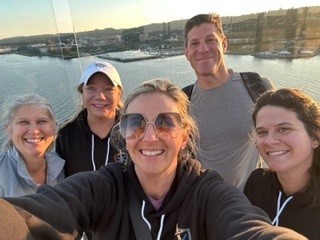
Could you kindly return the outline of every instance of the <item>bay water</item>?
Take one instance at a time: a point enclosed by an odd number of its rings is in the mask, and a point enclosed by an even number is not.
[[[14,54],[0,55],[0,106],[9,95],[18,94],[36,93],[48,99],[53,106],[59,122],[66,120],[73,116],[77,110],[79,105],[79,98],[76,88],[79,82],[82,69],[93,60],[99,59],[98,56],[93,56],[70,59],[65,59],[49,57],[31,57]],[[246,55],[226,55],[227,66],[235,71],[251,71],[258,72],[261,76],[266,77],[273,81],[277,88],[287,87],[298,88],[303,90],[320,102],[320,54],[312,58],[285,60],[287,59],[261,59]],[[124,97],[137,86],[144,81],[155,78],[168,78],[181,87],[194,82],[196,78],[193,70],[184,56],[176,56],[167,58],[138,61],[125,63],[106,60],[116,67],[122,80],[125,92]]]

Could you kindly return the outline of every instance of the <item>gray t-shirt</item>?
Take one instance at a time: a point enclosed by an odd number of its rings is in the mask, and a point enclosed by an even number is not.
[[[198,158],[204,167],[213,169],[221,175],[225,181],[243,190],[245,182],[252,171],[256,168],[259,161],[259,154],[255,147],[250,140],[250,134],[253,128],[253,122],[251,116],[253,106],[253,102],[247,91],[239,73],[233,73],[233,76],[224,84],[217,88],[209,90],[202,90],[196,81],[191,97],[191,104],[190,113],[194,116],[200,131],[200,149]]]

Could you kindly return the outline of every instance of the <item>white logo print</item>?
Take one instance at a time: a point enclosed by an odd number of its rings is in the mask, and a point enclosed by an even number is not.
[[[179,228],[177,223],[175,237],[176,240],[192,240],[191,236],[191,232],[189,228]]]

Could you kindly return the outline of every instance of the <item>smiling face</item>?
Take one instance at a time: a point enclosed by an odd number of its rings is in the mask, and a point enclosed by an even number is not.
[[[256,146],[270,169],[278,173],[303,172],[307,172],[312,165],[314,152],[314,147],[317,140],[312,139],[309,135],[302,121],[298,120],[296,113],[285,108],[267,105],[261,108],[256,117]]]
[[[217,72],[221,68],[225,69],[224,54],[227,48],[227,39],[222,37],[214,25],[210,23],[204,23],[193,27],[189,32],[187,36],[187,42],[185,50],[185,55],[187,59],[196,72],[197,76],[209,76]]]
[[[114,87],[112,83],[105,74],[101,73],[97,73],[92,75],[89,80],[87,85],[83,86],[83,91],[82,96],[83,102],[83,106],[87,109],[89,117],[104,118],[114,118],[116,115],[117,106],[121,98],[121,91],[118,87]]]
[[[153,176],[162,177],[160,176],[166,177],[175,175],[178,162],[178,154],[182,147],[186,145],[188,134],[183,129],[175,138],[163,139],[159,138],[154,129],[152,124],[147,124],[147,128],[144,135],[141,139],[126,140],[127,148],[131,158],[135,165],[135,169],[138,176],[141,180],[141,176],[148,177]],[[148,122],[153,122],[160,113],[166,113],[170,112],[179,113],[177,105],[173,99],[162,93],[149,93],[140,95],[131,101],[128,105],[126,112],[127,114],[132,113],[139,113],[143,115]]]
[[[20,153],[24,160],[38,160],[35,158],[42,158],[48,148],[53,142],[55,140],[56,134],[55,123],[50,117],[47,111],[35,105],[30,104],[20,107],[16,112],[12,122],[7,126],[7,131],[11,140]]]

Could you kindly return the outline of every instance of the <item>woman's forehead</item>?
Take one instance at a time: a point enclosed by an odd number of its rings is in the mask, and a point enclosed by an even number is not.
[[[165,112],[179,112],[177,104],[172,98],[167,95],[163,93],[146,93],[138,96],[128,103],[126,111],[126,113],[140,113],[145,115],[149,113],[157,114]]]

